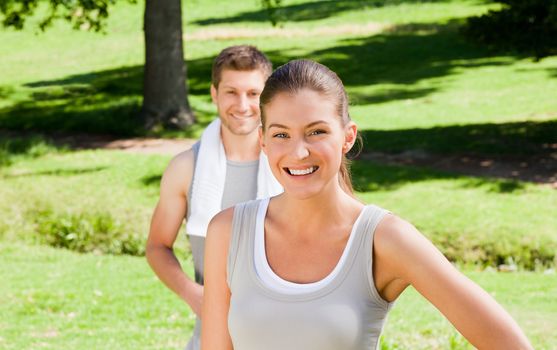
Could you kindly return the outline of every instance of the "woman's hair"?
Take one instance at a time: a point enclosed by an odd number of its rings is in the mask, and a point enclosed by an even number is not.
[[[336,111],[340,119],[343,126],[350,122],[351,119],[348,112],[348,96],[340,79],[337,74],[322,64],[309,60],[302,59],[291,61],[277,68],[266,81],[264,89],[260,96],[260,100],[261,116],[263,128],[265,128],[265,114],[264,109],[265,105],[269,104],[276,95],[280,93],[294,94],[303,89],[308,89],[316,92],[325,97],[335,105]],[[351,178],[349,170],[350,162],[344,154],[339,172],[339,181],[342,188],[349,194],[353,194],[353,190]],[[357,141],[361,141],[358,134]],[[355,152],[358,153],[359,149]]]

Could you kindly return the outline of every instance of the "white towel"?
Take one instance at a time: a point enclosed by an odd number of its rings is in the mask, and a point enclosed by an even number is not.
[[[190,215],[186,224],[186,232],[190,235],[205,237],[208,225],[213,216],[220,212],[226,176],[227,161],[220,133],[221,123],[218,117],[206,128],[202,135],[197,159],[195,167],[191,193],[191,197],[188,202],[190,209]],[[261,151],[259,163],[257,182],[257,199],[274,196],[283,192],[282,187],[275,178],[272,173],[266,156]]]

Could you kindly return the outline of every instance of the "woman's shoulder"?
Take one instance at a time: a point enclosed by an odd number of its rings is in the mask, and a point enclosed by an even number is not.
[[[221,228],[224,226],[231,225],[233,219],[235,207],[232,207],[225,209],[216,214],[211,220],[208,226],[212,226]]]
[[[207,234],[207,240],[211,240],[210,236],[219,236],[219,241],[223,241],[229,242],[231,238],[234,224],[235,216],[240,216],[235,219],[240,220],[247,215],[249,217],[253,216],[258,209],[260,204],[264,200],[253,200],[240,203],[232,207],[223,210],[214,216],[210,221]]]
[[[214,216],[211,220],[208,227],[206,239],[206,244],[213,246],[219,246],[222,248],[227,247],[229,240],[230,242],[232,224],[234,213],[234,206],[223,210]]]
[[[412,242],[416,236],[421,236],[421,235],[414,225],[398,216],[388,212],[377,225],[374,240],[374,245],[376,250],[381,251],[395,253],[400,251],[405,248],[410,248],[413,246]]]

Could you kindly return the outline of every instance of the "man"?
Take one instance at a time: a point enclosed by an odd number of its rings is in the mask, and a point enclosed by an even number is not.
[[[243,201],[275,195],[283,190],[271,174],[266,158],[259,149],[258,128],[260,124],[259,96],[272,69],[272,65],[266,56],[252,46],[233,46],[222,51],[213,62],[211,93],[212,99],[220,116],[206,128],[199,142],[190,149],[172,159],[161,180],[160,198],[153,215],[146,250],[147,259],[151,267],[163,283],[189,305],[198,318],[193,336],[186,349],[199,349],[201,307],[203,295],[203,265],[204,243],[207,226],[211,218],[221,210]],[[191,244],[195,273],[195,281],[191,280],[183,271],[179,262],[173,252],[173,246],[184,218],[186,218],[186,230]]]

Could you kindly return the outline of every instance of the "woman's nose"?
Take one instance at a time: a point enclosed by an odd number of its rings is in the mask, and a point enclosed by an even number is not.
[[[296,143],[295,147],[294,152],[296,159],[304,159],[308,157],[310,153],[308,148],[306,142],[302,140],[301,140]]]

